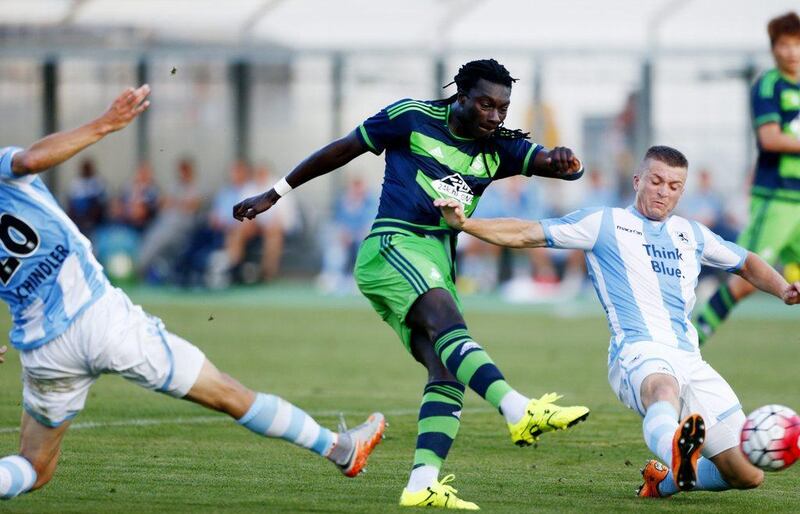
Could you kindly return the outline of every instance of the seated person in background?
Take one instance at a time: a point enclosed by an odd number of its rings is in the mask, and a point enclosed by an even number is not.
[[[95,255],[104,268],[108,277],[112,283],[120,285],[132,282],[135,278],[135,261],[139,245],[141,241],[141,234],[133,227],[128,224],[125,214],[124,203],[120,197],[112,197],[108,204],[108,213],[104,222],[95,230],[93,245]]]
[[[275,278],[278,274],[284,249],[285,238],[289,235],[300,231],[302,227],[302,219],[295,197],[283,199],[280,208],[267,212],[257,218],[254,224],[242,223],[246,228],[237,234],[240,239],[230,242],[234,252],[238,251],[242,252],[246,251],[248,242],[256,238],[261,239],[259,264],[262,278],[267,281]],[[253,174],[253,178],[248,185],[244,198],[270,188],[274,181],[271,175],[270,169],[265,163],[256,166]],[[230,217],[231,204],[227,212]]]
[[[322,270],[317,280],[318,286],[325,292],[348,292],[354,285],[352,274],[357,252],[361,242],[368,233],[377,211],[377,206],[374,195],[370,194],[364,181],[359,177],[354,177],[348,181],[344,195],[337,197],[330,222],[324,225],[322,237],[323,241]]]
[[[148,161],[141,161],[129,185],[125,187],[121,200],[122,215],[125,222],[135,229],[141,232],[145,230],[155,218],[158,212],[160,196],[160,190],[155,181],[152,166]]]
[[[691,192],[687,192],[682,200],[678,211],[680,215],[692,217],[722,237],[727,240],[735,240],[739,232],[734,227],[734,223],[729,222],[726,218],[724,202],[721,195],[714,187],[712,173],[707,169],[700,169],[698,176],[698,185]]]
[[[214,233],[218,248],[224,248],[230,265],[234,266],[240,263],[243,257],[243,249],[239,249],[238,240],[242,239],[237,233],[243,225],[230,218],[230,207],[245,197],[247,193],[247,186],[251,178],[251,170],[249,164],[242,160],[237,160],[230,166],[227,183],[214,195],[211,210],[209,214],[209,226]],[[255,225],[246,222],[244,225]]]
[[[177,182],[161,202],[160,212],[144,235],[137,262],[137,271],[140,276],[147,276],[158,281],[166,278],[172,273],[172,265],[176,257],[185,247],[195,226],[197,214],[204,201],[196,180],[193,161],[185,157],[178,162],[177,173]]]
[[[476,211],[477,215],[491,217],[541,217],[551,210],[536,184],[519,177],[511,177],[498,182],[498,189],[487,189]],[[459,246],[462,251],[462,266],[464,282],[468,284],[471,280],[476,288],[482,290],[490,290],[505,279],[515,279],[514,253],[507,253],[509,270],[503,271],[501,264],[503,256],[499,248],[467,235],[459,239]],[[555,267],[548,252],[539,248],[525,250],[526,257],[530,264],[533,280],[539,283],[548,284],[557,283],[558,279]],[[530,281],[527,275],[523,280],[514,282],[526,289],[530,289]]]
[[[564,257],[563,275],[560,287],[560,294],[566,298],[577,296],[582,291],[586,278],[586,270],[583,252],[579,250],[570,250],[566,252],[560,252],[550,249],[546,249],[553,255]],[[619,206],[623,204],[617,187],[610,184],[605,174],[598,169],[592,168],[588,175],[588,182],[589,188],[584,199],[580,204],[584,207]]]
[[[81,162],[79,174],[71,183],[68,192],[67,213],[80,230],[91,237],[94,230],[103,220],[106,204],[106,187],[102,180],[97,174],[93,159],[86,158]]]

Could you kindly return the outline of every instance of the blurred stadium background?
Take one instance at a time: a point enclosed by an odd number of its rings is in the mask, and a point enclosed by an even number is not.
[[[495,57],[517,77],[507,125],[531,131],[534,139],[546,145],[564,144],[576,150],[601,185],[625,201],[632,164],[647,146],[654,143],[673,145],[687,153],[693,170],[705,170],[716,199],[712,212],[734,231],[747,217],[747,184],[755,153],[748,107],[748,84],[772,63],[765,28],[768,19],[798,6],[792,1],[661,0],[642,3],[634,0],[589,1],[410,0],[391,4],[361,0],[230,0],[222,4],[209,0],[4,0],[0,9],[0,137],[4,145],[28,143],[44,133],[74,126],[102,110],[122,87],[143,82],[152,84],[152,107],[134,127],[87,151],[104,197],[91,199],[93,188],[76,182],[85,163],[76,158],[47,179],[65,205],[77,194],[77,211],[93,200],[101,203],[102,213],[89,212],[89,232],[115,218],[113,201],[129,193],[134,172],[141,163],[150,163],[163,206],[174,184],[177,161],[187,157],[194,162],[199,207],[192,212],[194,230],[205,224],[236,160],[271,169],[274,181],[312,151],[347,132],[378,109],[402,97],[439,98],[452,92],[440,89],[468,59]],[[370,197],[377,197],[384,162],[380,158],[363,157],[339,172],[304,186],[278,224],[282,240],[279,270],[244,273],[245,282],[284,276],[314,277],[324,266],[326,249],[339,198],[352,181],[363,181]],[[590,180],[565,184],[543,181],[527,186],[538,204],[535,215],[560,214],[587,203],[595,192]],[[140,270],[139,279],[152,282],[223,286],[242,277],[176,278],[171,270],[190,259],[201,274],[214,265],[211,248],[191,256],[168,255],[160,270]],[[145,224],[137,226],[130,248],[141,242],[157,215],[153,211]],[[113,238],[102,247],[137,255]],[[112,268],[123,279],[132,279],[127,266]],[[689,184],[690,193],[700,187],[694,175]]]

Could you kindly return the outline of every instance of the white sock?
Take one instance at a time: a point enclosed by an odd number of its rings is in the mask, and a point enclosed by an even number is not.
[[[439,468],[428,465],[423,465],[412,470],[406,488],[409,492],[416,492],[424,489],[432,485],[438,481]]]
[[[500,409],[507,422],[507,423],[514,424],[520,421],[525,413],[526,407],[530,399],[513,390],[504,395],[500,403]]]
[[[29,461],[21,456],[17,455],[12,455],[0,459],[0,499],[10,499],[31,489],[37,480],[37,474]]]

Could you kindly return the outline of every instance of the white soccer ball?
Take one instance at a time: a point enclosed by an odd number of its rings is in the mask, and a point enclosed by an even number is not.
[[[800,457],[800,417],[790,408],[780,405],[766,405],[752,412],[747,418],[741,433],[741,450],[752,464],[766,471],[778,471],[788,468]]]

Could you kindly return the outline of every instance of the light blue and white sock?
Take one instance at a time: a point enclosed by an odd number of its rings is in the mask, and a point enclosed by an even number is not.
[[[711,460],[703,457],[698,459],[697,468],[697,485],[690,491],[722,491],[731,489],[730,485],[724,479],[718,469]],[[673,477],[671,470],[665,479],[658,485],[659,493],[663,496],[671,496],[679,491]]]
[[[699,458],[697,466],[697,479],[696,490],[713,491],[723,491],[732,488],[722,476],[719,470],[711,460],[706,458]]]
[[[37,474],[30,462],[22,456],[14,455],[0,459],[0,499],[9,499],[17,496],[30,490],[36,482],[37,478]]]
[[[270,394],[258,393],[253,404],[245,415],[239,419],[238,423],[259,435],[283,439],[327,457],[336,445],[338,438],[337,434],[319,425],[315,420],[302,410],[279,397]]]
[[[678,414],[674,407],[667,401],[660,401],[651,405],[648,409],[643,421],[643,430],[645,442],[650,450],[667,466],[671,467],[672,451],[672,443],[675,432],[679,426]]]

